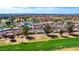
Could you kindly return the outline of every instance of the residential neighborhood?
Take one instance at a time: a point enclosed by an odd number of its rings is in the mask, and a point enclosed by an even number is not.
[[[79,17],[78,15],[68,15],[60,16],[62,15],[57,16],[49,15],[51,16],[46,16],[40,15],[42,16],[25,16],[11,17],[6,19],[2,18],[0,20],[0,31],[1,33],[0,34],[4,34],[2,32],[6,33],[9,32],[14,32],[12,31],[17,32],[18,32],[18,30],[21,35],[22,30],[20,29],[24,26],[28,26],[30,28],[29,32],[33,33],[31,32],[38,33],[44,33],[43,27],[44,28],[46,24],[49,24],[51,26],[51,30],[50,28],[51,32],[56,32],[56,33],[60,31],[60,29],[64,29],[62,30],[67,31],[68,24],[66,23],[70,22],[73,23],[73,31],[79,31],[79,19],[78,21]],[[17,34],[19,33],[15,33]]]
[[[41,15],[37,14],[39,15],[27,15],[23,16],[25,15],[21,16],[23,15],[18,16],[2,17],[0,17],[0,44],[2,45],[17,44],[26,44],[32,42],[38,42],[42,41],[43,43],[43,41],[58,40],[65,39],[63,40],[69,39],[75,38],[73,39],[75,39],[79,37],[79,15],[70,14],[66,15],[68,14],[62,15],[63,14],[59,15],[61,14],[55,15],[50,14],[52,15],[45,14],[47,15],[43,15],[39,14]],[[63,48],[60,46],[60,47],[58,46],[59,48]]]

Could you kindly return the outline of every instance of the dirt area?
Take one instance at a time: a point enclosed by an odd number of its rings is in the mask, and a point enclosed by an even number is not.
[[[79,51],[79,47],[75,47],[71,48],[67,48],[56,50],[59,51]]]
[[[45,34],[34,34],[32,35],[28,35],[34,37],[36,39],[34,40],[39,40],[50,39],[50,37],[49,37]]]
[[[33,40],[30,40],[26,39],[24,35],[16,36],[15,37],[15,38],[17,42],[12,43],[12,42],[9,41],[12,39],[7,38],[3,38],[3,36],[0,40],[0,45],[13,44],[18,44],[24,42],[35,42],[42,41],[46,41],[50,39],[51,38],[44,34],[36,34],[34,35],[29,35],[32,36],[36,39]]]
[[[68,34],[70,33],[66,33],[66,32],[61,35],[64,37],[69,38],[73,38],[75,37]]]

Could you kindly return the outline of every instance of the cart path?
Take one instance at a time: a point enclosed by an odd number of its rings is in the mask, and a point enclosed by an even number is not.
[[[57,50],[58,51],[79,51],[79,47],[75,47],[71,48],[65,48]]]

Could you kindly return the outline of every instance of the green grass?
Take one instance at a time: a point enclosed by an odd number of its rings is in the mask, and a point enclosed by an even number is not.
[[[67,39],[54,40],[45,41],[39,42],[33,42],[25,44],[21,43],[23,44],[10,45],[4,46],[0,46],[0,50],[3,51],[49,51],[59,49],[73,47],[79,47],[79,38],[65,38]]]

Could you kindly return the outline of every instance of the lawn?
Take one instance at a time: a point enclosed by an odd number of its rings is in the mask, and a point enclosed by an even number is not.
[[[2,46],[0,46],[0,51],[48,51],[60,49],[64,48],[75,47],[79,47],[79,38],[65,38],[67,39],[62,39],[58,40],[60,39],[56,40],[52,40],[46,41],[38,42],[24,43],[12,45]]]

